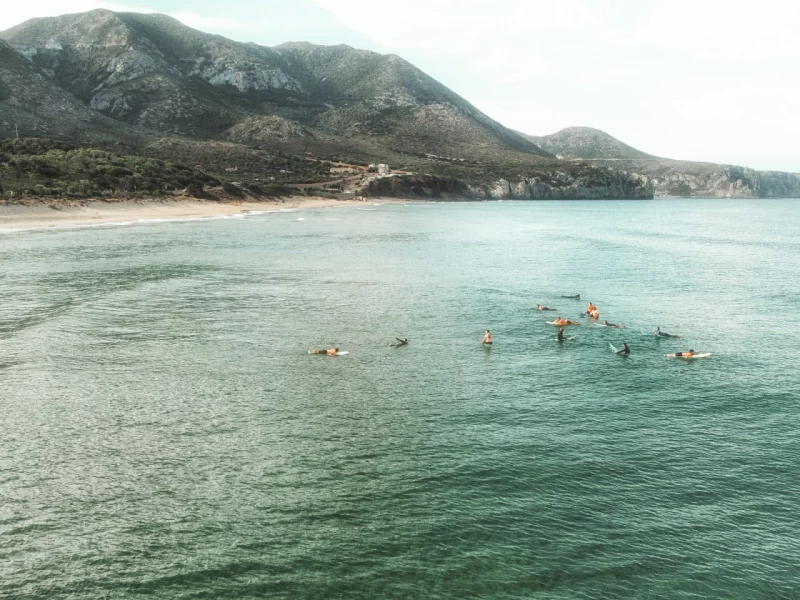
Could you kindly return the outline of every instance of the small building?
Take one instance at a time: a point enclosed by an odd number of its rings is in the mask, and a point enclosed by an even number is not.
[[[388,165],[386,164],[378,164],[377,167],[377,171],[379,175],[389,175],[390,173],[390,169]]]

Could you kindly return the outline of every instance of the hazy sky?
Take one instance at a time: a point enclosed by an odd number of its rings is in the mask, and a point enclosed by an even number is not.
[[[238,40],[270,45],[292,40],[327,44],[342,43],[404,57],[507,126],[532,134],[546,134],[574,124],[600,128],[645,152],[675,158],[739,164],[762,169],[800,171],[800,2],[771,0],[519,0],[407,0],[400,2],[365,0],[122,0],[118,3],[97,0],[7,2],[0,14],[0,30],[30,18],[96,8],[168,13],[191,26]]]

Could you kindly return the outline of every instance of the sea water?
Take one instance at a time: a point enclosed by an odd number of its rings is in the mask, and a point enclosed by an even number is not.
[[[800,379],[797,366],[800,301],[800,204],[795,200],[667,200],[635,202],[539,202],[400,204],[256,215],[251,218],[0,233],[0,598],[732,598],[787,598],[800,596]],[[597,327],[578,317],[589,301],[622,330]],[[561,344],[547,322],[557,315],[581,321]],[[663,354],[691,349],[714,356],[694,361],[667,359]],[[306,350],[336,346],[351,353],[343,357],[309,356]],[[660,339],[647,335],[657,326],[682,338]],[[491,349],[479,344],[487,327],[495,338]],[[628,358],[610,352],[624,342],[632,349]],[[409,337],[407,347],[389,347],[396,337]],[[557,313],[537,312],[536,303],[556,307]],[[580,293],[581,302],[560,297]]]

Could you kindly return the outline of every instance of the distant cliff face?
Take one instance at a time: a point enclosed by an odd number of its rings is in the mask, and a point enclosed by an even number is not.
[[[463,199],[563,200],[568,199],[653,199],[653,186],[649,178],[641,175],[608,169],[589,170],[579,173],[558,170],[513,182],[502,179],[484,184],[468,185],[456,178],[408,176],[385,177],[372,180],[367,189],[367,194],[374,196],[410,198]]]
[[[554,134],[542,136],[522,135],[552,154],[564,159],[640,159],[653,157],[628,145],[600,130],[588,127],[570,127],[561,130]]]
[[[599,168],[607,167],[641,175],[650,181],[655,197],[720,197],[751,198],[774,197],[800,197],[799,175],[777,172],[761,172],[744,167],[657,158],[629,146],[602,131],[586,127],[571,127],[547,136],[525,136],[566,162],[588,164]]]
[[[763,172],[743,167],[661,159],[630,161],[589,161],[593,165],[599,167],[612,164],[618,167],[645,175],[651,180],[656,197],[666,197],[768,198],[773,197],[800,197],[800,174],[777,172]]]

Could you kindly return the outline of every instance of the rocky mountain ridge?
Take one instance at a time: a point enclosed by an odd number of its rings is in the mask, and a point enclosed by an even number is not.
[[[128,124],[183,136],[220,139],[297,151],[320,144],[346,144],[373,154],[376,148],[396,147],[409,152],[442,154],[472,158],[500,154],[547,157],[548,153],[487,117],[472,105],[401,58],[342,46],[317,46],[305,43],[289,43],[274,47],[237,42],[218,36],[196,31],[167,16],[94,10],[86,13],[32,20],[0,33],[5,40],[55,82],[97,112]]]
[[[645,159],[654,157],[628,145],[600,130],[589,127],[568,127],[550,135],[538,136],[528,135],[523,133],[519,134],[559,158],[568,159]]]
[[[335,178],[326,171],[328,164],[385,162],[414,175],[373,181],[368,191],[430,195],[457,193],[474,198],[646,198],[681,191],[698,195],[777,195],[797,193],[794,175],[778,173],[759,173],[714,164],[709,168],[651,157],[594,128],[571,128],[550,136],[523,136],[497,123],[448,88],[399,57],[341,46],[320,46],[301,42],[269,47],[235,41],[194,30],[165,15],[97,11],[29,21],[0,33],[0,137],[32,136],[59,139],[81,147],[91,147],[203,167],[223,183],[231,170],[237,180],[259,187],[265,178],[277,185],[308,184],[310,175],[324,182]]]

